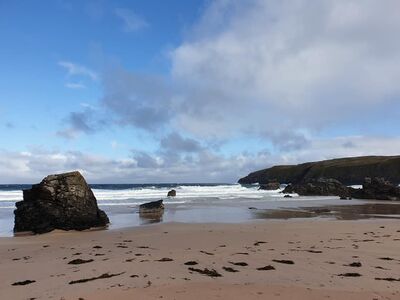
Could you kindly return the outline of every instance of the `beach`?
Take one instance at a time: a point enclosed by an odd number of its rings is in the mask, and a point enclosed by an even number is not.
[[[202,223],[197,224],[179,223],[167,223],[131,228],[82,232],[71,231],[67,232],[57,231],[42,235],[0,238],[0,299],[251,299],[400,299],[400,226],[397,220],[374,219],[370,220],[345,221],[314,219],[269,220],[232,224]]]
[[[0,84],[0,300],[117,300],[121,299],[216,300],[278,299],[297,300],[345,299],[366,300],[400,300],[400,40],[394,37],[400,35],[400,1],[346,1],[190,0],[148,1],[60,0],[24,1],[0,0],[1,71]]]

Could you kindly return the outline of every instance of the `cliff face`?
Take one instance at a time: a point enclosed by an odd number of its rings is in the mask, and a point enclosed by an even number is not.
[[[396,184],[400,184],[400,156],[366,156],[362,157],[355,157],[335,159],[316,162],[312,162],[295,165],[288,165],[276,166],[251,173],[247,176],[240,179],[239,183],[243,184],[262,183],[266,183],[270,181],[275,180],[281,183],[295,183],[310,179],[317,179],[321,177],[335,179],[347,185],[362,184],[365,177],[382,177]]]

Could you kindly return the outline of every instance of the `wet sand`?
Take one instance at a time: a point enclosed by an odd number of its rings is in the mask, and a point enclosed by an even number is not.
[[[139,214],[137,206],[115,205],[100,205],[100,208],[106,212],[111,222],[109,229],[119,229],[150,225],[156,223],[168,223],[172,222],[185,223],[229,223],[234,224],[266,219],[311,218],[317,218],[346,219],[353,220],[369,218],[400,218],[400,202],[390,201],[364,200],[341,200],[337,197],[296,197],[290,198],[247,199],[243,198],[233,199],[218,199],[212,200],[208,199],[198,200],[188,203],[172,204],[167,201],[164,203],[166,207],[164,215],[153,218],[149,216],[144,217]],[[0,236],[13,236],[14,215],[13,208],[6,210],[0,210]],[[328,208],[331,212],[325,212]]]
[[[86,232],[55,232],[38,236],[12,237],[0,238],[0,299],[250,299],[400,299],[400,224],[398,220],[373,219],[355,221],[321,220],[313,218],[305,220],[268,220],[239,224],[198,224],[168,223],[129,229]]]
[[[306,207],[294,207],[289,209],[285,208],[277,209],[259,209],[253,208],[254,219],[282,219],[305,218],[326,218],[340,220],[351,220],[374,219],[400,219],[400,203],[395,202],[393,203],[376,203],[374,202],[368,203],[369,202],[361,204],[343,205],[329,205]]]

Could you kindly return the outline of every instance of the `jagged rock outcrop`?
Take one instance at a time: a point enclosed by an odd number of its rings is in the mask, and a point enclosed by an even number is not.
[[[320,178],[318,179],[309,179],[303,182],[289,185],[281,192],[287,194],[296,193],[302,196],[338,196],[342,199],[346,199],[350,198],[361,199],[390,200],[400,200],[400,187],[391,183],[383,178],[377,178],[379,177],[372,178],[366,177],[364,181],[362,188],[358,189],[347,187],[337,180],[333,179]]]
[[[367,177],[364,181],[362,189],[357,189],[351,188],[349,189],[351,197],[359,199],[366,199],[387,200],[400,200],[400,189],[398,186],[394,185],[388,181],[383,178],[371,178]]]
[[[280,183],[278,182],[271,182],[264,184],[260,184],[259,189],[260,190],[276,190],[280,188]]]
[[[239,180],[240,184],[267,183],[273,179],[281,183],[290,183],[294,184],[311,179],[317,179],[322,177],[335,179],[346,185],[362,184],[365,177],[383,177],[395,184],[400,184],[400,156],[365,156],[363,157],[357,157],[343,158],[314,162],[310,162],[297,165],[286,165],[276,166],[251,173],[247,176]]]
[[[339,181],[334,179],[319,178],[317,179],[310,179],[304,182],[289,185],[281,192],[287,194],[296,193],[302,196],[332,196],[349,197],[349,191],[348,187],[344,185]]]
[[[38,184],[33,185],[31,189],[23,190],[23,197],[24,200],[16,203],[14,233],[29,231],[36,233],[44,233],[49,232],[55,229],[70,230],[83,230],[95,227],[103,227],[110,223],[106,213],[98,208],[95,196],[82,175],[78,172],[71,172],[62,174],[50,175],[45,178]]]
[[[173,189],[171,190],[167,193],[167,197],[175,197],[176,195],[176,190]]]

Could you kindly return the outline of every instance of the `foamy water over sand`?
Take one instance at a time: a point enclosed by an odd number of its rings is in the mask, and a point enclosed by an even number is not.
[[[171,209],[170,220],[177,221],[204,220],[213,221],[224,220],[224,212],[221,216],[213,218],[211,213],[202,214],[197,212],[195,216],[188,218],[180,216],[178,211],[186,209],[185,216],[191,215],[186,211],[196,207],[208,208],[215,206],[244,206],[249,202],[258,201],[256,202],[274,201],[278,199],[285,200],[280,192],[282,190],[270,191],[258,190],[258,185],[248,186],[244,186],[237,184],[193,184],[179,185],[175,184],[143,185],[122,185],[104,184],[102,185],[92,185],[92,189],[98,201],[98,205],[107,212],[112,222],[113,226],[135,226],[141,224],[137,214],[135,213],[138,205],[150,201],[164,199],[166,207]],[[10,235],[13,224],[13,211],[15,207],[15,202],[23,200],[22,189],[31,187],[28,185],[4,185],[0,187],[0,235]],[[166,197],[168,191],[174,188],[177,192],[177,196],[172,198]],[[165,215],[168,216],[168,209]],[[236,216],[238,220],[242,219]]]
[[[282,190],[270,191],[258,190],[258,185],[248,186],[243,186],[239,184],[207,185],[203,184],[199,185],[173,185],[169,184],[157,185],[113,185],[93,185],[92,189],[100,205],[122,205],[131,204],[136,205],[151,200],[166,198],[167,192],[173,188],[177,191],[177,196],[173,199],[179,199],[177,203],[185,203],[197,198],[209,198],[228,199],[243,198],[260,199],[266,196],[276,197],[280,198],[284,196],[278,192]],[[29,188],[29,185],[16,185],[14,190],[12,185],[0,186],[0,208],[7,208],[7,204],[13,206],[16,201],[22,200],[22,188]]]

